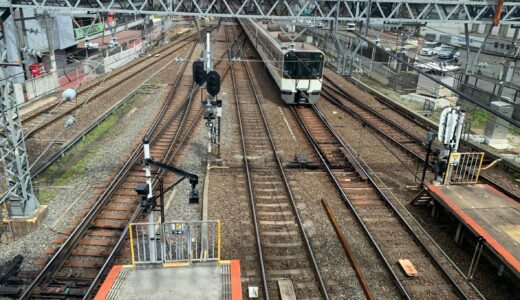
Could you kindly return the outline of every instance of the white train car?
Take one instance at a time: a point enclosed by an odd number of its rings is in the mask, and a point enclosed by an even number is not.
[[[301,42],[292,43],[279,41],[277,37],[278,32],[271,32],[267,30],[267,25],[247,19],[239,19],[242,27],[251,41],[253,45],[262,58],[271,75],[280,89],[282,100],[288,104],[315,104],[319,98],[322,84],[322,80],[324,61],[324,55],[322,51],[315,47],[309,44]]]

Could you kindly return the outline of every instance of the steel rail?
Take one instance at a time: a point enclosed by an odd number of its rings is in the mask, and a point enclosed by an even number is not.
[[[261,276],[262,280],[263,289],[266,300],[269,300],[269,296],[266,277],[264,260],[263,259],[263,252],[259,232],[259,225],[255,205],[256,207],[253,192],[253,188],[249,164],[247,157],[247,153],[245,141],[244,136],[244,130],[242,124],[242,117],[239,109],[238,108],[239,102],[238,98],[235,74],[234,72],[233,65],[231,65],[231,72],[234,95],[235,102],[237,106],[237,115],[239,126],[241,139],[241,143],[243,155],[247,181],[249,193],[249,198],[251,206],[252,211],[253,223],[255,230],[255,234],[260,265]],[[231,53],[232,49],[228,49],[229,57],[231,60]],[[227,31],[225,32],[226,40],[228,40]]]
[[[172,51],[169,47],[163,50],[170,50],[170,52],[158,59],[153,61],[132,73],[93,95],[84,101],[80,102],[44,123],[39,125],[31,130],[26,135],[26,140],[40,131],[48,127],[60,119],[74,111],[81,108],[84,104],[102,96],[108,92],[112,91],[120,85],[124,83],[129,79],[138,75],[143,71],[148,69],[168,59],[169,56],[172,55],[193,41],[188,41],[180,45],[174,44],[170,47],[174,49]],[[149,58],[139,61],[133,65],[119,71],[102,80],[112,79],[124,72],[128,71],[132,68],[141,63],[147,62]],[[99,82],[90,86],[86,89],[79,94],[85,93],[91,89],[100,85],[103,82]],[[49,108],[35,116],[41,115],[51,110],[54,106],[49,106]],[[54,107],[64,102],[61,101],[56,103]],[[189,38],[193,38],[192,34]]]
[[[411,235],[414,240],[427,255],[436,267],[441,271],[441,275],[450,283],[454,291],[460,298],[467,299],[467,296],[453,278],[440,263],[427,246],[422,241],[418,236],[399,211],[387,197],[366,170],[360,159],[356,158],[350,150],[350,148],[337,133],[326,119],[317,106],[313,105],[313,109],[322,122],[340,145],[349,153],[354,162],[358,164],[369,180],[372,186],[381,198],[391,209],[397,216],[399,221]],[[352,209],[356,209],[355,208],[352,204]]]
[[[166,65],[155,73],[146,81],[139,87],[138,87],[131,93],[115,105],[99,118],[88,127],[77,135],[69,142],[57,152],[50,157],[46,162],[40,165],[35,166],[35,171],[31,173],[33,179],[40,175],[44,171],[57,160],[61,157],[76,144],[85,136],[89,133],[108,117],[116,110],[136,95],[139,89],[161,71]]]
[[[80,141],[89,133],[116,111],[119,108],[126,103],[131,99],[138,94],[139,90],[149,81],[153,79],[156,75],[164,70],[169,64],[163,65],[163,67],[153,74],[142,84],[129,93],[126,97],[122,99],[113,106],[101,116],[98,118],[90,125],[79,133],[71,140],[67,143],[58,151],[51,156],[45,163],[35,166],[33,172],[30,173],[33,179],[40,175],[44,171],[57,160],[62,156],[76,144]]]
[[[357,211],[351,201],[341,187],[341,185],[333,174],[331,167],[322,153],[317,143],[295,108],[291,106],[291,110],[301,128],[305,134],[310,144],[318,156],[331,180],[334,182],[343,201],[352,212],[356,220],[360,225],[370,241],[379,256],[390,273],[391,276],[401,294],[407,299],[411,299],[411,298],[394,271],[386,257],[373,237],[366,225]]]
[[[375,91],[368,87],[363,83],[357,81],[353,79],[342,77],[343,78],[374,97],[377,101],[387,106],[392,108],[410,121],[424,129],[432,131],[437,131],[438,126],[428,119],[418,115],[412,111],[411,111],[396,103],[392,100],[385,96]],[[461,140],[461,144],[469,149],[474,150],[481,152],[485,152],[486,156],[492,160],[500,159],[500,156],[496,155],[488,150],[481,148],[465,140]],[[511,163],[506,161],[502,161],[501,164],[508,168],[517,172],[520,172],[520,167]],[[331,82],[333,84],[335,84],[328,76],[324,75],[324,78]]]
[[[371,123],[348,107],[338,99],[331,94],[333,93],[327,90],[329,88],[327,83],[324,83],[325,89],[322,90],[322,95],[328,100],[341,109],[347,112],[353,116],[364,125],[366,125],[401,148],[421,163],[425,163],[425,158],[418,153],[414,152],[405,145],[396,140],[392,137],[373,124]],[[388,125],[400,132],[419,146],[425,147],[425,142],[398,124],[390,120],[369,106],[350,95],[335,83],[327,79],[334,86],[333,91],[346,99],[347,99],[363,109],[373,114]],[[520,203],[520,195],[518,195],[504,187],[488,176],[481,174],[480,177],[482,180],[495,188],[514,200]],[[434,149],[435,153],[438,153],[438,149]],[[431,164],[429,161],[428,164],[431,168]],[[421,126],[425,130],[429,129]]]
[[[201,115],[201,111],[200,110],[195,119],[187,129],[183,137],[178,143],[178,139],[178,138],[188,119],[189,110],[193,104],[193,97],[194,93],[190,92],[190,94],[178,111],[178,112],[183,111],[182,118],[166,154],[163,159],[162,163],[169,164],[175,157],[199,119]],[[104,276],[108,271],[126,238],[129,226],[125,226],[124,230],[121,232],[120,237],[103,265],[90,285],[83,298],[84,299],[89,299],[97,288]],[[142,209],[139,205],[132,215],[132,216],[128,222],[128,225],[135,221],[137,217],[141,214]],[[163,129],[170,125],[175,118],[170,118],[165,125]],[[150,141],[152,143],[161,136],[158,134]],[[172,155],[171,153],[173,147],[177,142],[178,144]],[[158,176],[163,176],[165,171],[160,171]],[[138,160],[142,155],[142,151],[139,151]],[[152,185],[156,188],[157,181]],[[142,147],[137,148],[142,150]],[[192,92],[194,88],[192,87]]]
[[[203,109],[200,109],[183,134],[182,139],[178,140],[179,137],[188,120],[191,107],[194,105],[193,97],[196,91],[196,86],[192,85],[189,95],[184,101],[176,113],[180,111],[184,108],[182,117],[175,134],[165,155],[162,163],[169,164],[174,160],[189,136],[189,134],[195,127],[202,115]],[[106,273],[107,273],[122,245],[125,240],[129,227],[125,226],[116,244],[103,265],[86,292],[83,299],[89,299],[95,291]],[[151,138],[151,144],[160,137],[160,136],[173,121],[176,114],[173,114],[166,122],[159,131],[155,131]],[[141,214],[141,207],[137,207],[128,223],[128,225],[135,221],[135,219]],[[172,100],[176,89],[173,87],[170,91]],[[229,65],[224,72],[222,76],[223,78],[229,69]],[[164,176],[164,171],[159,171],[159,176]],[[154,182],[154,188],[158,184],[158,180]],[[141,157],[142,153],[141,150],[138,157]],[[175,143],[178,146],[173,150]],[[221,60],[216,64],[220,64]],[[138,149],[142,149],[142,145]]]
[[[184,42],[195,37],[199,33],[194,33],[179,40],[176,40],[175,43],[156,52],[153,54],[160,54],[175,47],[172,51],[174,52],[194,41],[189,41],[177,47],[179,42]],[[148,61],[151,57],[147,57],[136,61],[116,71],[109,74],[104,80],[108,80],[113,78],[117,76],[135,66]],[[22,124],[32,120],[42,114],[48,112],[61,103],[62,102],[58,102],[51,105],[42,110],[30,115],[26,117],[22,117]],[[82,89],[78,91],[77,96],[81,95],[91,90],[97,86],[99,82],[93,83]]]
[[[86,233],[89,226],[104,205],[109,201],[111,197],[116,191],[123,181],[126,175],[138,160],[142,152],[142,141],[121,169],[105,190],[100,196],[91,209],[78,225],[67,239],[44,267],[30,285],[24,291],[20,299],[29,299],[36,288],[45,280],[49,277],[54,275],[58,270],[64,264],[66,259],[79,241]],[[162,118],[166,112],[173,99],[173,93],[170,93],[161,110],[151,126],[147,132],[148,135],[154,132]],[[187,65],[186,61],[177,76],[172,88],[174,91],[178,86]],[[192,54],[197,43],[195,43],[189,51],[189,57]]]
[[[252,75],[247,62],[242,62],[245,68],[253,94],[263,122],[264,127],[266,130],[271,146],[273,150],[273,154],[276,160],[280,174],[284,182],[284,185],[289,197],[294,214],[297,220],[299,230],[304,240],[305,246],[318,281],[318,285],[323,297],[328,300],[329,298],[328,292],[317,263],[310,241],[304,228],[302,219],[298,210],[293,192],[291,188],[276,146],[268,123],[262,107],[261,102],[254,84]],[[241,110],[240,109],[238,98],[236,98],[237,111]],[[244,58],[244,53],[242,48],[239,43],[239,50]],[[242,128],[241,129],[241,140],[245,143]],[[247,160],[247,156],[244,151],[245,159],[243,160]],[[239,118],[241,128],[242,126],[241,118]],[[249,177],[247,181],[251,181]],[[259,240],[259,236],[257,236],[257,240]],[[237,93],[235,89],[235,96]]]

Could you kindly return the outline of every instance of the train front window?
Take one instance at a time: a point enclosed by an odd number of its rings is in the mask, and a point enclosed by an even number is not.
[[[321,78],[322,74],[323,66],[323,57],[322,53],[308,52],[297,52],[293,51],[286,54],[284,58],[284,68],[283,70],[284,78],[293,79],[317,79]]]

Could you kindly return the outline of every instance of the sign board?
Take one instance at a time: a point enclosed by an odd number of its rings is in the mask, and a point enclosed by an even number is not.
[[[454,152],[452,152],[450,157],[449,164],[452,165],[458,165],[460,161],[461,155],[460,153]]]
[[[89,36],[97,34],[103,32],[104,28],[104,24],[103,22],[99,22],[94,24],[76,28],[75,27],[74,32],[75,38],[76,40],[85,38]]]

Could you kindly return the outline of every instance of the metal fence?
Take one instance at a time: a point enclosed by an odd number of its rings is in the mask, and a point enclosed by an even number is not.
[[[130,224],[129,232],[130,236],[132,259],[132,264],[155,263],[182,262],[220,261],[220,221],[216,220],[209,221],[174,221],[161,224],[153,223],[134,223]]]
[[[445,176],[444,183],[445,185],[456,184],[472,184],[477,183],[480,173],[484,156],[484,153],[480,152],[474,153],[459,153],[453,152],[450,156],[448,165]]]

